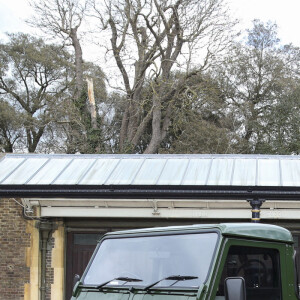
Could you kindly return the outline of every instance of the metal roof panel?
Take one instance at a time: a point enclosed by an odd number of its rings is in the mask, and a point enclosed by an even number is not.
[[[234,160],[230,158],[229,159],[225,159],[215,158],[217,159],[213,159],[212,164],[210,171],[208,175],[207,185],[230,185],[233,170],[233,166]]]
[[[77,184],[90,168],[95,161],[95,159],[87,158],[82,158],[78,157],[78,159],[75,159],[68,165],[66,167],[58,177],[54,180],[53,184],[65,185],[76,184]]]
[[[185,174],[189,159],[182,159],[170,158],[172,159],[168,159],[157,182],[157,185],[180,185],[184,175]]]
[[[25,161],[25,158],[16,158],[12,159],[7,157],[4,157],[0,162],[0,167],[1,165],[0,172],[0,183],[5,180],[8,176],[10,176],[15,169],[20,166],[21,163]]]
[[[106,181],[119,162],[121,160],[119,159],[107,158],[109,159],[97,159],[97,160],[94,165],[91,166],[91,167],[79,183],[80,184],[99,185],[103,185]]]
[[[279,159],[271,160],[273,159],[260,159],[258,161],[257,180],[256,185],[261,186],[281,186],[280,177],[281,179],[280,172],[280,168]]]
[[[47,157],[41,158],[42,157],[36,158],[30,157],[21,162],[21,160],[14,170],[6,179],[1,182],[1,184],[8,184],[6,185],[15,184],[26,184],[28,180],[38,172],[48,160],[48,158]]]
[[[281,167],[282,181],[282,185],[285,186],[300,186],[300,159],[299,161],[293,160],[281,160]]]
[[[130,159],[126,158],[122,159],[121,157],[120,161],[117,166],[110,175],[107,180],[104,184],[109,185],[131,185],[144,161],[144,159]]]
[[[145,159],[145,161],[134,179],[132,183],[134,185],[155,185],[157,182],[162,172],[167,161],[167,159],[163,159],[157,158],[159,159]]]
[[[9,154],[0,160],[0,185],[116,185],[120,185],[183,186],[244,186],[295,187],[300,186],[300,156],[240,155],[121,155],[59,155],[27,154],[19,155]]]
[[[205,185],[207,180],[211,165],[212,161],[212,159],[196,159],[192,158],[189,162],[185,175],[182,181],[182,185]]]
[[[236,159],[235,162],[234,168],[231,181],[231,185],[240,186],[254,186],[256,181],[256,159]]]
[[[34,175],[27,183],[28,184],[40,185],[43,184],[51,184],[60,174],[65,168],[72,160],[72,159],[53,158],[51,159],[50,159],[48,163],[41,168],[39,172]]]

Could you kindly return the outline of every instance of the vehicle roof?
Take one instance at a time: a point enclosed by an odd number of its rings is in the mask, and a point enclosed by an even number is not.
[[[281,242],[289,243],[293,243],[293,239],[291,233],[287,229],[274,225],[258,223],[222,223],[220,224],[201,224],[182,226],[178,226],[160,227],[141,229],[137,229],[107,233],[106,236],[112,236],[128,234],[141,234],[145,233],[149,234],[154,233],[165,233],[177,231],[208,230],[216,230],[220,231],[223,236],[229,236],[247,238],[256,239],[260,239]]]

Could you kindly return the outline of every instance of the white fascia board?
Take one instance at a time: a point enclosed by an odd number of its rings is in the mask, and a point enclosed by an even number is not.
[[[248,209],[252,206],[245,200],[214,200],[192,199],[108,199],[81,199],[59,198],[50,198],[38,199],[24,198],[23,202],[26,206],[55,207],[64,207],[101,208],[150,208],[154,207],[161,208],[173,208],[194,209],[192,208],[201,209]],[[262,209],[300,209],[300,201],[267,201],[262,204]]]
[[[245,218],[251,218],[251,210],[228,211],[228,215],[224,213],[224,210],[178,209],[159,209],[157,212],[150,208],[89,208],[75,207],[71,208],[65,207],[41,207],[41,217],[99,217],[122,218],[191,218],[227,218],[240,218],[242,211]]]
[[[74,208],[66,207],[41,207],[41,217],[87,217],[110,218],[170,218],[175,219],[179,218],[192,219],[243,219],[251,220],[251,209],[175,209],[161,208],[157,210],[154,210],[150,208],[94,208],[72,207]],[[274,210],[266,209],[262,209],[261,214],[261,219],[284,219],[288,220],[293,219],[300,219],[300,209],[278,209]]]

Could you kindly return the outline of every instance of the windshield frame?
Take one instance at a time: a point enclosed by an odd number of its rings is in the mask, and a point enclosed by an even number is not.
[[[210,229],[191,229],[167,231],[138,232],[132,233],[124,233],[113,234],[109,233],[105,235],[100,239],[90,260],[81,278],[82,283],[89,270],[96,256],[101,245],[105,240],[116,239],[122,239],[144,237],[167,236],[181,235],[213,233],[217,234],[217,237],[210,263],[207,272],[205,279],[203,281],[204,285],[207,281],[210,274],[211,274],[216,255],[217,250],[220,244],[221,231],[217,228]],[[149,290],[147,292],[158,289],[159,290],[189,290],[194,291],[199,289],[199,284],[197,287],[179,286],[181,285],[167,286],[154,286]],[[114,285],[110,285],[109,283],[101,288],[101,290],[105,289],[126,290],[133,288],[137,290],[143,290],[146,285],[134,285],[134,283],[130,285],[120,285],[118,286]],[[85,284],[81,288],[95,288],[97,285]]]

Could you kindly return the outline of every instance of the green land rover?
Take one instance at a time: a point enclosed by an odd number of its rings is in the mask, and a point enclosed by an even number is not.
[[[88,266],[82,277],[74,285],[72,300],[203,300],[294,300],[299,299],[298,286],[295,267],[293,241],[291,233],[287,230],[277,226],[253,223],[237,223],[235,224],[200,225],[142,229],[108,233],[100,240]]]

